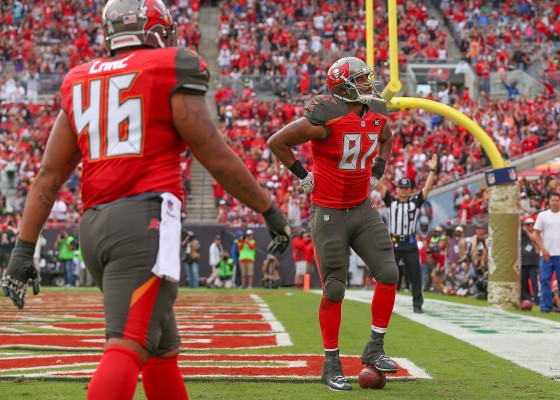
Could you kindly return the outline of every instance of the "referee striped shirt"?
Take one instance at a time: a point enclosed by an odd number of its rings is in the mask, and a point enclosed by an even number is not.
[[[391,234],[402,236],[414,235],[416,230],[416,225],[420,207],[424,202],[423,194],[421,190],[419,193],[409,197],[408,201],[402,202],[392,196],[387,192],[383,199],[385,204],[389,210],[389,229]]]

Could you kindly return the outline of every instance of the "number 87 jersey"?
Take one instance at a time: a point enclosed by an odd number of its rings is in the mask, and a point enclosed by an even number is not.
[[[178,91],[204,96],[208,88],[209,73],[205,61],[193,52],[175,48],[135,50],[110,59],[97,59],[73,68],[65,78],[61,89],[63,109],[69,117],[82,154],[83,170],[82,179],[84,210],[96,205],[146,192],[170,192],[182,199],[180,156],[187,147],[174,128],[171,107],[171,96]]]
[[[385,103],[375,102],[364,105],[364,111],[361,116],[351,111],[345,102],[330,95],[321,95],[315,97],[308,102],[305,107],[304,117],[313,125],[322,125],[328,133],[326,138],[311,140],[313,163],[313,172],[315,187],[311,194],[311,199],[313,203],[323,207],[339,209],[355,207],[364,201],[369,195],[369,184],[371,175],[372,159],[376,153],[378,139],[388,119],[388,113]]]

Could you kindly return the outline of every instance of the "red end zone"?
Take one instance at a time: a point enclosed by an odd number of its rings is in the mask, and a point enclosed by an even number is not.
[[[231,355],[219,354],[221,350],[270,348],[282,346],[288,349],[292,344],[290,335],[258,295],[245,293],[233,294],[212,293],[208,294],[180,294],[176,306],[176,319],[181,336],[183,353],[197,350],[197,354],[180,354],[179,359],[181,373],[188,378],[210,379],[234,377],[244,379],[305,379],[316,380],[320,378],[323,355],[299,354],[277,355]],[[99,293],[58,293],[44,293],[39,297],[32,297],[27,309],[19,311],[4,308],[0,313],[0,348],[5,351],[0,353],[0,377],[22,376],[53,379],[81,378],[90,379],[100,359],[105,338],[102,332],[104,328],[104,318],[101,307],[102,299]],[[399,374],[388,375],[388,379],[403,379],[430,378],[425,372],[406,359],[393,359],[399,366]],[[347,376],[356,377],[362,367],[359,356],[340,356]],[[212,350],[214,354],[205,354],[205,350]]]

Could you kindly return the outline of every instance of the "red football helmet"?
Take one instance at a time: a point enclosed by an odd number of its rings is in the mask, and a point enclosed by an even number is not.
[[[172,47],[176,45],[176,25],[173,20],[170,12],[162,0],[109,0],[103,11],[102,24],[107,48],[112,52],[117,49],[134,46],[147,46],[155,48]]]
[[[385,101],[377,95],[373,78],[373,70],[364,62],[358,58],[354,57],[345,57],[336,61],[329,69],[327,75],[327,85],[332,95],[346,102],[352,102],[369,103],[373,101]],[[364,75],[367,79],[362,78]]]

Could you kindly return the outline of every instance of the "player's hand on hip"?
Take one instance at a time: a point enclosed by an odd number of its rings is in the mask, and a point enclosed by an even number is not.
[[[12,252],[4,278],[2,280],[2,289],[5,297],[10,297],[14,304],[20,309],[24,308],[25,300],[25,296],[30,279],[32,281],[33,291],[35,295],[39,294],[40,289],[39,276],[34,264],[33,259],[35,248],[35,244],[18,240]]]
[[[313,174],[312,172],[308,172],[308,174],[305,178],[301,179],[300,178],[300,183],[305,193],[310,193],[314,188],[314,179]]]
[[[289,245],[291,236],[291,227],[279,208],[273,204],[270,209],[263,214],[270,235],[272,239],[267,248],[267,252],[274,254],[280,254],[286,251]]]

